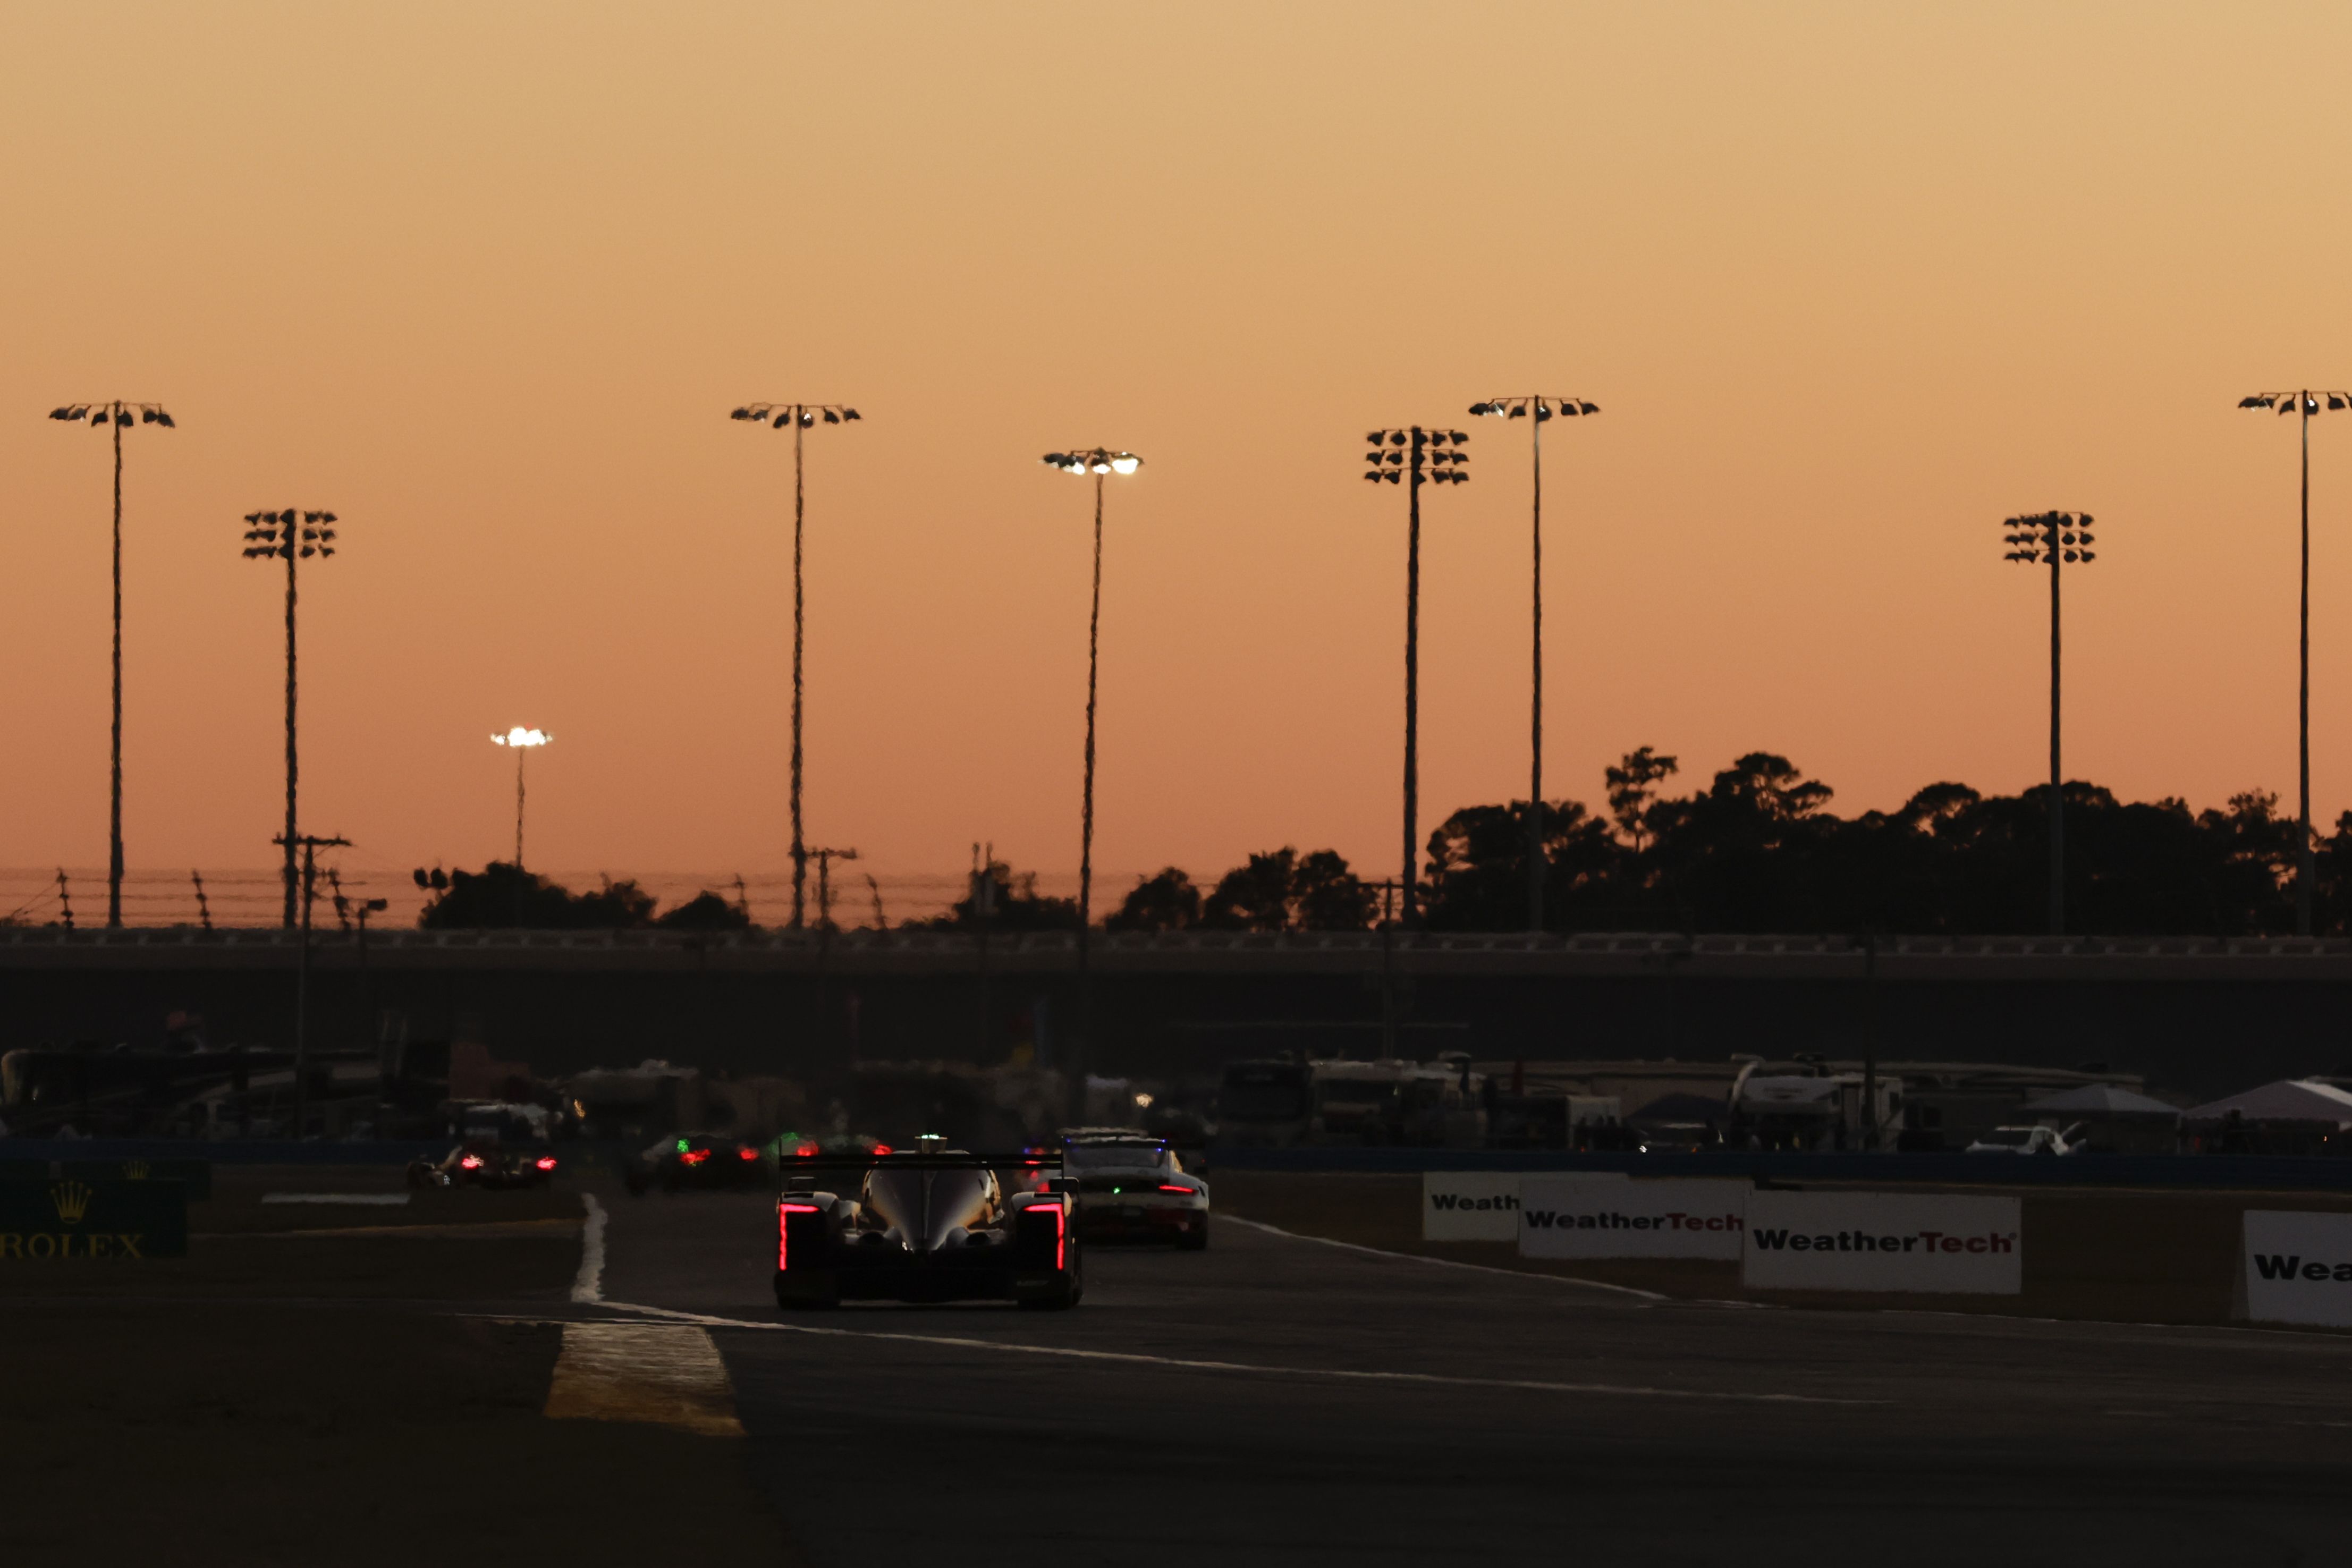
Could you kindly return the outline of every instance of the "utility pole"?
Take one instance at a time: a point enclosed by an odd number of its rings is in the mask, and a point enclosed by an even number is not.
[[[1548,867],[1543,823],[1542,758],[1543,754],[1543,660],[1541,425],[1556,415],[1574,417],[1599,413],[1599,406],[1581,399],[1528,395],[1491,399],[1469,406],[1472,415],[1531,419],[1532,509],[1531,770],[1528,832],[1528,930],[1538,933],[1544,929],[1544,886]]]
[[[310,958],[311,915],[315,893],[315,851],[321,847],[346,847],[352,841],[344,838],[301,835],[292,841],[301,853],[301,888],[295,1026],[295,1100],[291,1135],[298,1143],[305,1136],[309,1084],[307,1075],[308,1017],[308,986]]]
[[[1469,438],[1465,433],[1412,427],[1369,432],[1367,482],[1405,483],[1409,493],[1406,609],[1402,852],[1398,911],[1399,923],[1410,926],[1416,923],[1418,779],[1417,774],[1418,602],[1421,486],[1423,483],[1459,484],[1470,479],[1460,465],[1469,462],[1469,454],[1460,449]]]
[[[175,428],[173,419],[157,403],[118,401],[76,403],[55,408],[48,417],[60,422],[88,422],[93,426],[107,426],[111,432],[113,454],[112,517],[112,622],[110,835],[108,927],[121,926],[121,891],[125,862],[121,826],[122,784],[122,432],[132,424],[135,409],[139,423]]]

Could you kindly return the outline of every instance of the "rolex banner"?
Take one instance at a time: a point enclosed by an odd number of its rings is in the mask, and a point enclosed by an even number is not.
[[[0,1267],[19,1263],[185,1256],[187,1249],[186,1194],[180,1182],[152,1180],[85,1180],[71,1178],[42,1181],[0,1181]]]

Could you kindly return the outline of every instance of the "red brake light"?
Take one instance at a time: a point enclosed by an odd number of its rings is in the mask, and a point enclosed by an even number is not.
[[[479,1156],[468,1155],[462,1157],[460,1163],[461,1168],[471,1169],[479,1168],[483,1163]]]
[[[797,1157],[814,1157],[821,1152],[819,1145],[813,1141],[801,1143],[794,1151]]]
[[[789,1216],[797,1213],[814,1214],[821,1212],[816,1206],[805,1204],[779,1203],[779,1226],[777,1267],[780,1272],[788,1269],[788,1256]]]
[[[1164,1193],[1172,1193],[1189,1196],[1192,1194],[1193,1189],[1184,1186],[1170,1184],[1161,1184],[1159,1190]]]
[[[739,1157],[743,1160],[755,1160],[760,1157],[758,1150],[747,1146],[739,1149]]]
[[[877,1144],[871,1152],[876,1155],[880,1156],[892,1155],[893,1151],[891,1147],[886,1144]]]
[[[535,1161],[536,1168],[544,1171],[551,1171],[557,1167],[557,1160],[551,1156],[541,1156]]]
[[[698,1166],[709,1158],[709,1151],[690,1149],[681,1153],[679,1157],[682,1163],[690,1166]]]
[[[1057,1271],[1066,1270],[1066,1211],[1062,1204],[1056,1202],[1052,1206],[1056,1230],[1055,1244],[1055,1268]]]

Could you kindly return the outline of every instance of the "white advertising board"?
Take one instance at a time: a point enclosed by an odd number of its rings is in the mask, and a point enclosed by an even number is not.
[[[1423,1173],[1423,1239],[1433,1241],[1512,1241],[1517,1237],[1522,1173],[1515,1171],[1428,1171]],[[1621,1185],[1629,1179],[1622,1173],[1577,1173],[1569,1180]]]
[[[2242,1218],[2246,1317],[2256,1322],[2352,1327],[2352,1214],[2247,1210]]]
[[[2021,1291],[2022,1246],[2019,1200],[2014,1197],[1758,1190],[1749,1201],[1742,1279],[1750,1288],[1996,1294],[2018,1294]]]
[[[1518,1239],[1520,1254],[1529,1258],[1569,1259],[1671,1258],[1738,1260],[1750,1188],[1748,1180],[1652,1178],[1605,1185],[1557,1176],[1530,1174],[1523,1179]]]

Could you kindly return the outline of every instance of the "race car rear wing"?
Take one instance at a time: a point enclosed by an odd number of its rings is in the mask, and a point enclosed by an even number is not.
[[[776,1157],[781,1171],[864,1170],[883,1166],[894,1169],[1057,1169],[1065,1165],[1061,1149],[998,1154],[984,1154],[958,1151],[932,1153],[894,1151],[887,1154],[781,1155]]]

